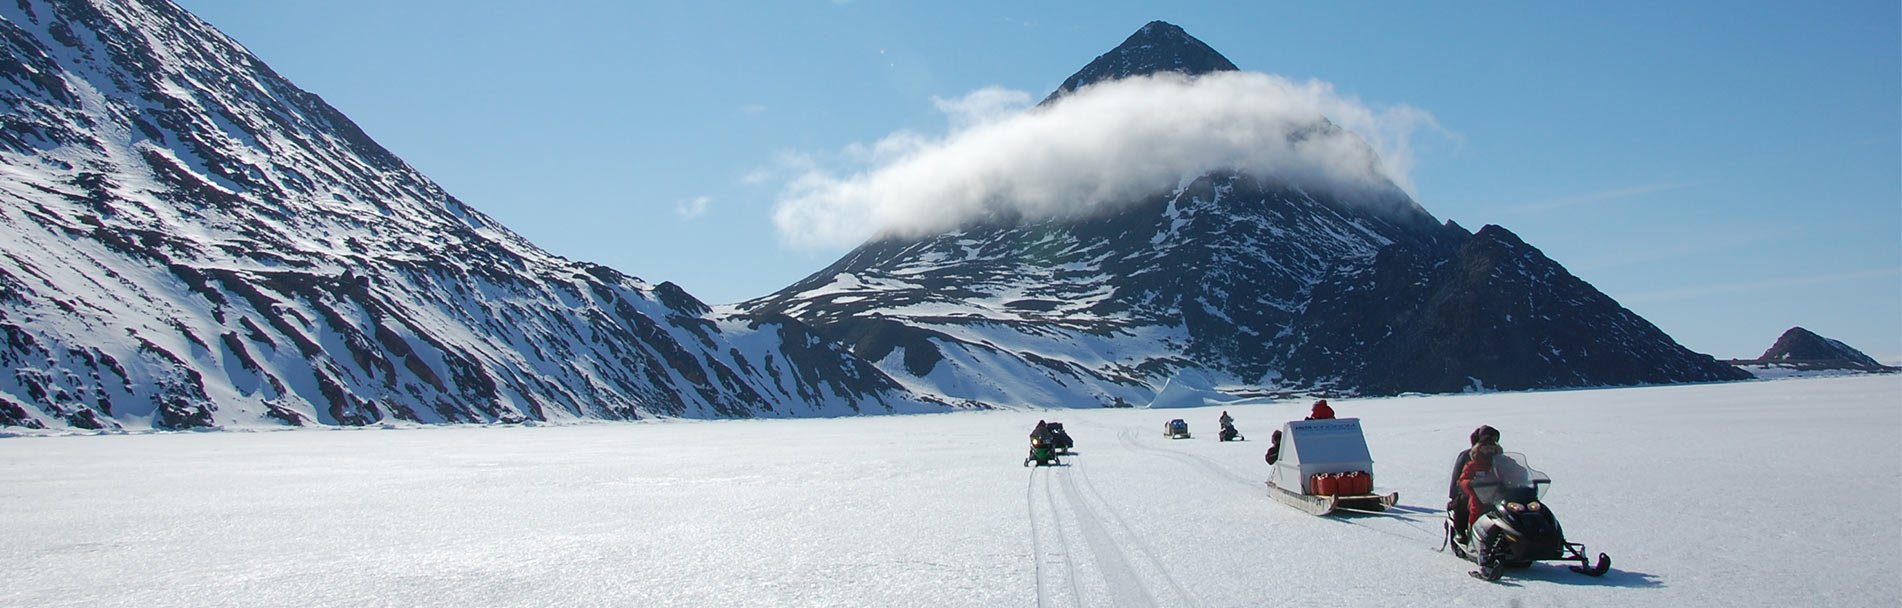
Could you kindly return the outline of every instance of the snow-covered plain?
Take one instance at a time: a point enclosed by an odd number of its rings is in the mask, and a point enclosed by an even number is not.
[[[1270,430],[1306,411],[1306,402],[1228,406],[1249,442],[1223,444],[1214,440],[1216,409],[983,412],[839,419],[591,424],[578,426],[17,437],[0,440],[0,606],[477,606],[500,605],[754,606],[1118,606],[1407,605],[1724,606],[1893,605],[1902,592],[1902,375],[1647,388],[1334,401],[1341,416],[1361,417],[1375,458],[1378,485],[1400,491],[1400,508],[1386,515],[1311,517],[1266,497],[1262,457]],[[1505,444],[1556,479],[1548,498],[1571,539],[1612,555],[1614,570],[1598,580],[1541,563],[1492,585],[1466,576],[1470,565],[1438,550],[1449,460],[1482,422],[1502,428]],[[1039,417],[1063,421],[1079,444],[1067,467],[1022,469],[1026,433]],[[1193,439],[1164,440],[1158,427],[1173,416],[1190,420]]]

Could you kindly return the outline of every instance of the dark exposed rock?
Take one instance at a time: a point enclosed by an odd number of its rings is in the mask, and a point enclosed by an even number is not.
[[[1879,361],[1842,342],[1821,336],[1802,327],[1792,327],[1784,332],[1769,349],[1756,359],[1727,361],[1731,364],[1743,366],[1767,366],[1808,371],[1824,371],[1839,370],[1887,373],[1902,372],[1902,368],[1882,365]]]
[[[1067,79],[1044,100],[1045,104],[1087,85],[1128,77],[1166,72],[1176,72],[1191,76],[1221,71],[1237,71],[1237,67],[1225,57],[1177,26],[1161,21],[1151,21],[1111,51],[1098,57]]]
[[[1423,255],[1401,244],[1384,248],[1367,267],[1339,272],[1318,285],[1301,326],[1313,328],[1289,361],[1294,375],[1370,393],[1445,392],[1485,388],[1511,390],[1559,387],[1650,384],[1746,379],[1747,375],[1710,357],[1683,349],[1657,328],[1576,277],[1502,227],[1486,226],[1446,257]]]

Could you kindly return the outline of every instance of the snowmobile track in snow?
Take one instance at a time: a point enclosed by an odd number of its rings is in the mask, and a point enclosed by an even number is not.
[[[1194,606],[1198,603],[1090,482],[1084,467],[1073,465],[1060,470],[1033,470],[1027,489],[1036,562],[1038,606]]]
[[[1437,544],[1441,530],[1431,529],[1417,515],[1433,515],[1436,522],[1441,512],[1411,507],[1400,506],[1397,510],[1382,512],[1336,509],[1339,513],[1331,519],[1404,541],[1411,547],[1415,541],[1430,539]],[[1219,478],[1234,482],[1247,489],[1250,494],[1258,494],[1261,481],[1247,478],[1232,471],[1219,462],[1206,456],[1164,447],[1144,445],[1134,429],[1122,429],[1117,436],[1123,446],[1136,451],[1156,454],[1189,466],[1212,478]]]
[[[1076,567],[1070,557],[1071,553],[1067,536],[1062,533],[1049,483],[1050,474],[1045,467],[1035,467],[1028,477],[1026,499],[1032,533],[1032,548],[1037,589],[1037,607],[1044,608],[1050,606],[1055,599],[1067,596],[1069,606],[1080,606]],[[1038,500],[1041,488],[1042,501]]]
[[[1153,453],[1187,465],[1212,477],[1217,477],[1234,482],[1247,489],[1251,493],[1256,493],[1263,480],[1249,478],[1233,472],[1216,460],[1197,454],[1142,444],[1134,429],[1124,429],[1118,433],[1119,440],[1124,446],[1137,451]]]

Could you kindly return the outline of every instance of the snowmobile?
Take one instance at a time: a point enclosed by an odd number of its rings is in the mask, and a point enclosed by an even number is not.
[[[1052,448],[1059,454],[1066,455],[1070,454],[1075,442],[1067,433],[1060,422],[1048,422],[1047,429],[1051,437]]]
[[[1024,466],[1029,467],[1033,461],[1038,466],[1062,466],[1054,446],[1040,438],[1032,438],[1029,455],[1024,461]]]
[[[1182,419],[1174,419],[1165,424],[1164,436],[1174,439],[1184,439],[1192,437],[1189,432],[1187,423]]]
[[[1232,424],[1223,424],[1218,436],[1218,440],[1222,442],[1237,441],[1244,441],[1245,439]]]
[[[1495,456],[1493,471],[1479,474],[1471,483],[1475,494],[1480,500],[1483,513],[1466,534],[1458,534],[1450,511],[1445,526],[1447,537],[1455,555],[1473,562],[1480,567],[1470,575],[1489,581],[1497,580],[1505,569],[1525,567],[1536,561],[1557,561],[1578,562],[1570,567],[1572,571],[1596,577],[1604,575],[1610,569],[1610,558],[1604,553],[1599,553],[1595,564],[1587,558],[1585,545],[1566,541],[1555,515],[1541,500],[1551,480],[1547,475],[1527,466],[1523,454],[1508,452]]]

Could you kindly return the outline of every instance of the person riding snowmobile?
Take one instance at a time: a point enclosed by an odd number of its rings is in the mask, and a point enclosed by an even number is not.
[[[1030,441],[1030,455],[1025,459],[1026,465],[1033,461],[1037,461],[1040,465],[1045,462],[1060,464],[1060,460],[1056,457],[1054,434],[1046,421],[1040,420],[1029,435]]]
[[[1567,541],[1551,508],[1541,500],[1551,477],[1530,467],[1522,454],[1506,453],[1498,443],[1483,440],[1470,450],[1471,459],[1462,467],[1459,482],[1467,504],[1467,515],[1459,520],[1469,528],[1467,534],[1451,544],[1456,555],[1480,566],[1469,575],[1488,581],[1498,580],[1505,569],[1523,567],[1537,561],[1573,562],[1569,570],[1590,576],[1602,576],[1610,570],[1610,557],[1598,552],[1596,562],[1589,559],[1584,545]]]
[[[1482,474],[1491,474],[1494,463],[1494,457],[1504,451],[1497,443],[1487,442],[1476,445],[1469,451],[1471,458],[1461,469],[1457,482],[1463,492],[1467,509],[1464,517],[1459,518],[1469,530],[1483,511],[1481,501],[1471,485],[1475,477]]]
[[[1461,475],[1465,467],[1471,460],[1472,447],[1458,453],[1449,478],[1449,487],[1447,509],[1452,515],[1451,519],[1455,524],[1454,534],[1457,538],[1464,539],[1467,532],[1467,525],[1471,514],[1467,508],[1468,502],[1460,484]],[[1500,438],[1500,431],[1488,425],[1482,425],[1469,434],[1469,446],[1475,447],[1483,443],[1497,444]]]
[[[1241,438],[1239,431],[1234,426],[1232,417],[1225,411],[1223,411],[1218,421],[1220,430],[1218,435],[1219,441],[1234,441]]]

